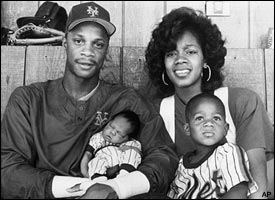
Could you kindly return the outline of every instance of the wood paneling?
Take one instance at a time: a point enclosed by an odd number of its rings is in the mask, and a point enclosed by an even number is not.
[[[117,29],[115,34],[111,37],[110,44],[112,46],[127,46],[146,47],[150,39],[152,30],[165,14],[175,8],[182,6],[186,6],[201,10],[205,13],[205,5],[206,1],[95,1],[109,10],[111,18],[111,22],[115,25]],[[222,32],[223,36],[227,41],[226,46],[229,48],[266,48],[266,39],[269,27],[274,27],[274,1],[229,1],[230,5],[230,16],[225,16],[211,17],[214,23],[216,23]],[[1,26],[15,30],[17,29],[16,21],[19,17],[34,16],[38,8],[44,1],[1,1]],[[53,1],[66,8],[68,15],[72,6],[87,1]]]
[[[273,124],[274,124],[274,49],[266,49],[265,52],[265,58],[266,76],[266,86],[267,92],[266,90],[267,104],[267,110],[270,118]]]
[[[256,92],[261,98],[265,105],[266,105],[265,81],[264,57],[264,53],[262,49],[228,49],[228,51],[224,68],[225,79],[224,84],[234,87],[243,87],[248,88]]]
[[[110,12],[110,19],[112,23],[116,26],[116,31],[112,37],[110,39],[110,45],[113,46],[122,46],[122,31],[123,29],[122,20],[123,22],[122,17],[123,13],[122,12],[122,1],[97,1],[95,2],[102,6]]]
[[[271,27],[275,28],[274,27],[274,1],[250,1],[250,30],[250,46],[247,47],[250,48],[266,48],[267,46],[267,37],[268,29]]]
[[[66,58],[63,46],[30,46],[27,48],[26,65],[26,79],[25,84],[27,85],[31,83],[41,81],[45,81],[49,79],[54,79],[62,76],[64,72],[65,66],[65,60]]]
[[[167,8],[165,13],[169,13],[172,9],[175,9],[183,6],[188,7],[189,7],[200,10],[204,12],[205,10],[205,1],[167,1],[166,4],[167,4]]]
[[[18,29],[18,27],[16,23],[16,20],[21,17],[34,16],[37,11],[39,2],[37,1],[1,1],[1,27],[5,27],[14,30]]]
[[[144,68],[145,56],[144,57],[145,48],[143,47],[127,47],[123,48],[123,84],[134,88],[140,90],[145,87],[148,81],[148,75],[145,70]]]
[[[210,17],[214,23],[216,23],[222,33],[224,39],[226,39],[226,47],[229,48],[248,48],[249,42],[249,22],[248,24],[249,18],[248,1],[230,1],[230,16],[218,17]]]
[[[54,79],[62,76],[64,72],[66,56],[65,49],[60,46],[30,46],[26,47],[14,46],[1,46],[1,110],[1,117],[11,92],[17,87],[24,84],[28,84],[39,81],[44,81],[48,79]],[[246,87],[256,92],[262,99],[267,108],[270,118],[274,122],[274,49],[267,50],[259,49],[228,49],[224,70],[226,76],[224,84],[233,87]],[[145,60],[144,53],[146,47],[110,47],[109,51],[100,75],[101,79],[113,83],[121,83],[127,86],[135,88],[148,98],[152,98],[154,88],[150,86],[150,83],[146,69],[144,66]],[[25,47],[26,49],[26,61],[25,58]]]
[[[21,86],[24,84],[24,73],[25,55],[25,51],[26,47],[17,47],[1,46],[1,118],[2,120],[3,113],[9,98],[11,94],[16,87]]]
[[[125,12],[124,23],[125,21],[124,28],[124,37],[125,39],[124,46],[128,46],[145,47],[147,46],[151,36],[151,33],[156,24],[159,23],[164,13],[164,5],[162,1],[125,1]]]

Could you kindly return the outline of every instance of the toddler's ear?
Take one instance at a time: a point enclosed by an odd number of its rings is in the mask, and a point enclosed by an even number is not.
[[[227,122],[224,127],[225,131],[225,137],[227,135],[229,128],[229,124]]]
[[[184,133],[188,136],[190,136],[190,130],[189,125],[190,124],[186,123],[184,125]]]

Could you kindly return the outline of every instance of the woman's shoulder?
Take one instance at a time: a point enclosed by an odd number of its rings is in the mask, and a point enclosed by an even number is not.
[[[234,87],[229,87],[228,90],[228,100],[231,104],[235,102],[235,104],[242,104],[242,103],[246,104],[250,104],[254,105],[261,101],[261,99],[259,95],[254,91],[248,88]]]
[[[242,116],[251,115],[249,114],[255,113],[255,111],[261,112],[265,111],[265,108],[264,103],[258,94],[254,91],[250,89],[237,87],[233,88],[229,87],[228,90],[228,100],[230,112],[233,116],[232,117],[236,115],[234,114],[238,114]],[[246,115],[243,114],[246,113]]]
[[[245,97],[243,98],[247,97],[249,98],[252,97],[258,97],[258,94],[254,91],[248,88],[236,87],[228,87],[229,95],[230,98],[231,96],[238,97]]]

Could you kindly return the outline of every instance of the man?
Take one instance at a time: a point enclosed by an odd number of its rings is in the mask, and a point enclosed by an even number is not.
[[[142,145],[143,160],[137,171],[132,172],[124,176],[96,184],[89,188],[83,198],[127,198],[134,195],[149,192],[165,192],[173,178],[178,163],[177,156],[169,146],[173,144],[167,133],[161,117],[153,110],[151,104],[140,98],[133,89],[128,89],[122,86],[111,85],[99,80],[99,74],[108,50],[110,36],[114,33],[116,28],[110,21],[109,13],[101,6],[92,2],[75,5],[70,12],[66,26],[66,37],[64,41],[67,57],[64,77],[58,79],[17,88],[11,96],[5,111],[1,125],[1,198],[59,198],[84,195],[85,190],[73,193],[69,193],[65,190],[79,183],[87,182],[87,178],[81,177],[80,166],[80,161],[92,132],[96,133],[113,114],[125,109],[130,109],[138,114],[142,124],[139,139]]]

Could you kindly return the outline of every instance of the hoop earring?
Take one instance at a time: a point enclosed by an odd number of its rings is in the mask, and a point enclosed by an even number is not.
[[[162,80],[164,84],[164,85],[168,86],[168,83],[165,81],[164,72],[162,74]]]
[[[206,68],[204,69],[208,68],[208,77],[206,81],[208,82],[210,80],[211,76],[211,67],[210,69],[209,65],[206,64],[203,68]]]

